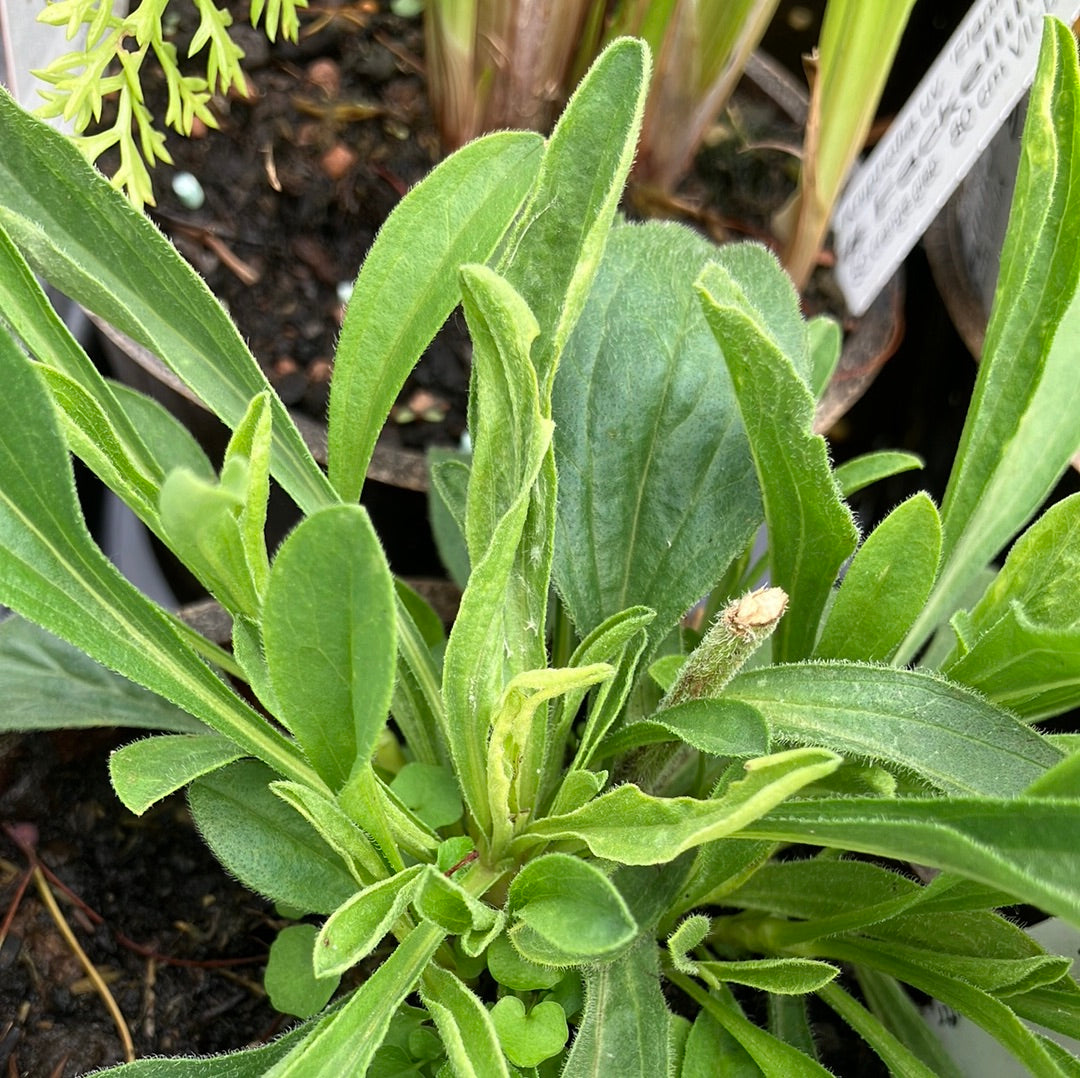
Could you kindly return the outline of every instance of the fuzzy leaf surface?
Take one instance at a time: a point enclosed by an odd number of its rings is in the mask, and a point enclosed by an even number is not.
[[[825,622],[814,653],[816,658],[887,662],[904,637],[928,597],[936,575],[941,547],[941,525],[935,505],[923,491],[897,506],[867,537],[853,558]]]
[[[774,666],[740,673],[730,682],[716,706],[749,706],[763,716],[775,739],[826,746],[839,754],[877,761],[912,771],[949,794],[1007,797],[1018,794],[1063,758],[1059,750],[1017,719],[966,688],[926,672],[839,662]]]
[[[620,786],[573,812],[536,821],[516,842],[523,847],[538,841],[576,840],[585,844],[596,856],[629,865],[658,864],[674,860],[681,852],[740,830],[806,785],[834,771],[841,758],[826,750],[800,749],[746,762],[747,777],[735,782],[719,799],[703,800],[688,797],[660,798],[647,795],[633,785]]]
[[[11,616],[0,622],[0,682],[3,686],[4,707],[0,711],[0,730],[7,732],[109,726],[128,727],[196,734],[206,732],[206,726],[173,704],[109,670],[73,646],[22,617]]]
[[[78,506],[69,456],[58,427],[55,410],[35,366],[5,333],[0,339],[0,477],[0,601],[129,679],[172,701],[248,752],[296,780],[318,780],[295,746],[238,698],[181,639],[165,614],[122,577],[90,538]]]
[[[1058,800],[1026,797],[1001,800],[986,798],[855,798],[809,801],[780,806],[742,829],[738,836],[825,845],[930,865],[957,873],[1035,905],[1080,925],[1080,800]]]
[[[532,185],[540,163],[542,140],[532,132],[500,132],[477,140],[444,160],[407,194],[384,223],[361,268],[346,313],[338,345],[329,408],[328,454],[331,481],[343,500],[352,502],[359,496],[375,442],[396,397],[417,359],[461,298],[456,271],[464,263],[485,261],[492,253]]]
[[[622,39],[608,47],[577,86],[546,144],[536,184],[497,267],[536,315],[541,335],[536,352],[537,375],[544,399],[550,399],[551,384],[565,341],[577,321],[601,259],[609,229],[631,165],[645,103],[650,65],[648,53],[641,41]]]
[[[311,825],[268,788],[275,774],[257,761],[241,761],[197,779],[189,788],[189,803],[200,833],[222,864],[248,887],[277,901],[305,911],[329,913],[348,899],[356,890],[356,883],[337,854],[320,837]]]
[[[789,609],[771,638],[775,661],[792,661],[812,653],[822,610],[841,565],[854,548],[858,532],[831,473],[825,440],[813,432],[814,399],[805,381],[809,364],[807,334],[794,290],[773,256],[763,248],[748,243],[723,248],[700,276],[697,285],[707,320],[728,364],[761,489],[770,546],[771,582],[789,595]]]
[[[134,742],[114,751],[109,758],[110,781],[121,802],[136,815],[140,815],[153,804],[201,776],[235,761],[244,754],[230,740],[213,735],[176,734],[153,737]]]
[[[516,923],[511,927],[510,937],[516,948],[531,961],[543,964],[566,965],[600,961],[612,957],[629,944],[637,934],[637,926],[618,891],[599,869],[580,858],[565,854],[553,853],[529,861],[514,878],[508,894],[508,911]]]
[[[250,400],[270,386],[229,317],[202,280],[146,216],[138,212],[59,132],[20,109],[6,91],[0,93],[0,142],[5,146],[0,165],[0,222],[32,268],[47,281],[155,353],[231,428],[240,422]],[[271,393],[274,437],[274,474],[302,509],[309,512],[336,499],[279,397]]]
[[[264,606],[263,633],[270,678],[284,721],[330,788],[339,790],[356,768],[366,766],[388,714],[396,664],[395,595],[385,555],[364,508],[344,505],[325,509],[306,518],[289,535],[274,558]]]
[[[950,677],[972,686],[1029,721],[1058,714],[1080,703],[1080,612],[1076,600],[1076,582],[1080,577],[1080,496],[1073,495],[1049,509],[1013,546],[1003,567],[969,616],[959,615],[963,639],[941,666]]]
[[[651,651],[683,613],[712,586],[748,540],[761,520],[760,498],[730,379],[691,285],[716,248],[689,230],[671,224],[615,227],[582,316],[566,348],[555,382],[553,408],[559,488],[554,578],[581,636],[632,604],[650,607],[658,613],[648,631]]]
[[[587,966],[584,972],[585,1002],[582,1018],[563,1071],[562,1078],[602,1078],[615,1074],[629,1078],[650,1078],[667,1073],[667,1036],[669,1012],[661,990],[655,944],[645,941],[611,963]]]

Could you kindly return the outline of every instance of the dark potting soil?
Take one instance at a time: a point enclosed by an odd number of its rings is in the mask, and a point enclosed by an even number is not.
[[[222,1052],[270,1038],[289,1023],[268,1004],[262,990],[262,972],[277,923],[268,904],[228,878],[197,834],[181,796],[173,796],[138,818],[121,809],[109,784],[106,767],[107,752],[132,738],[131,733],[79,731],[53,735],[5,736],[0,743],[0,920],[8,929],[0,954],[0,1073],[13,1078],[60,1078],[124,1060],[120,1034],[31,880],[23,890],[30,861],[13,836],[29,837],[43,866],[52,873],[48,885],[84,952],[106,981],[127,1023],[138,1055]]]

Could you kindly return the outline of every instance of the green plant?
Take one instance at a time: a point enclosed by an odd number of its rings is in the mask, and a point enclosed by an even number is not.
[[[545,130],[587,63],[605,43],[623,34],[643,37],[656,60],[633,177],[642,186],[672,193],[741,78],[745,64],[771,22],[778,0],[565,0],[554,7],[501,0],[429,0],[425,10],[429,88],[445,144],[453,148],[484,132],[507,126]],[[806,61],[811,93],[798,188],[791,205],[775,224],[784,241],[783,263],[801,290],[805,286],[818,257],[837,198],[866,138],[914,1],[872,5],[854,0],[830,0],[825,6],[819,48]]]
[[[1080,759],[1076,735],[1044,736],[1029,723],[1080,703],[1080,634],[1075,617],[1080,499],[1068,499],[1031,525],[981,598],[966,599],[994,554],[1031,519],[1075,449],[1080,380],[1072,351],[1080,266],[1057,237],[1078,211],[1080,73],[1068,28],[1048,21],[989,344],[943,512],[923,493],[900,505],[861,542],[842,494],[912,460],[874,457],[832,471],[811,414],[839,348],[836,326],[802,319],[794,290],[770,254],[753,244],[717,248],[676,225],[614,222],[644,105],[648,58],[640,42],[615,41],[592,68],[550,138],[503,131],[454,153],[398,205],[362,266],[342,331],[331,398],[329,476],[320,472],[222,310],[163,238],[56,135],[0,96],[0,379],[0,601],[158,697],[142,720],[173,732],[130,743],[109,760],[116,793],[136,813],[183,786],[205,839],[228,870],[303,919],[274,944],[266,984],[303,1022],[274,1043],[212,1060],[135,1061],[116,1075],[343,1075],[379,1068],[468,1075],[714,1073],[717,1063],[774,1076],[821,1074],[806,1005],[817,994],[899,1074],[955,1074],[902,986],[912,985],[975,1019],[1036,1075],[1072,1074],[1076,1061],[1025,1022],[1075,1031],[1080,999],[1067,959],[1049,955],[995,910],[1019,899],[1080,924]],[[358,495],[379,427],[416,356],[459,300],[473,334],[472,456],[432,462],[447,552],[467,585],[449,637],[419,597],[394,580]],[[74,499],[67,451],[80,455],[194,571],[233,616],[233,653],[218,651],[127,585],[89,539]],[[159,406],[103,380],[52,312],[29,267],[155,350],[235,430],[219,474]],[[28,688],[42,663],[84,672],[84,658],[18,619],[0,629],[0,674],[35,726],[132,714],[128,680],[71,677],[58,714]],[[292,495],[304,517],[271,558],[261,534],[270,474]],[[941,671],[900,665],[968,602]],[[764,519],[772,588],[744,594],[757,577],[747,545]],[[683,611],[704,594],[716,616],[702,637],[679,625]],[[223,675],[245,680],[274,722],[245,705]],[[349,991],[337,985],[364,959],[378,967]],[[768,1015],[759,1025],[743,1009],[757,992]],[[941,870],[923,885],[908,863]],[[1012,663],[1020,648],[1053,662]]]
[[[54,26],[64,26],[69,40],[85,26],[86,45],[62,56],[35,74],[52,88],[41,92],[48,102],[39,111],[46,117],[63,116],[80,136],[75,141],[90,162],[115,145],[121,160],[111,182],[126,191],[136,205],[154,202],[151,178],[146,168],[159,160],[172,163],[163,135],[145,103],[142,82],[142,65],[152,53],[165,75],[169,96],[164,125],[189,136],[196,117],[211,128],[218,124],[208,104],[214,92],[248,93],[242,67],[243,51],[229,36],[232,14],[208,0],[195,0],[200,22],[187,50],[189,59],[206,49],[205,74],[185,75],[180,69],[176,47],[170,42],[168,0],[138,0],[125,15],[115,14],[112,0],[49,0],[38,20]],[[261,21],[271,42],[279,35],[295,41],[299,26],[297,10],[307,6],[307,0],[251,0],[250,15],[254,27]],[[100,121],[104,97],[116,94],[116,112],[111,124],[88,136],[81,135],[93,121]]]

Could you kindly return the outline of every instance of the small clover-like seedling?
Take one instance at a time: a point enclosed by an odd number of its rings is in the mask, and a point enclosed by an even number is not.
[[[536,1004],[528,1013],[522,1000],[515,996],[505,996],[495,1004],[491,1011],[491,1017],[506,1057],[518,1067],[534,1067],[559,1053],[565,1046],[570,1037],[565,1012],[557,1002],[549,1000]]]

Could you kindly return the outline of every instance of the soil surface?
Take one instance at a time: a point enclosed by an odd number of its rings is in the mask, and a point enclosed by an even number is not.
[[[130,733],[82,731],[54,735],[6,736],[0,744],[0,921],[8,932],[0,953],[0,1073],[11,1078],[61,1078],[125,1059],[118,1030],[28,874],[31,862],[16,840],[31,840],[62,914],[86,954],[109,987],[127,1023],[137,1055],[220,1052],[269,1039],[288,1024],[266,1001],[261,984],[266,953],[279,925],[267,903],[228,878],[195,831],[182,796],[174,796],[137,818],[121,808],[108,782],[106,761],[109,750],[133,738]]]

